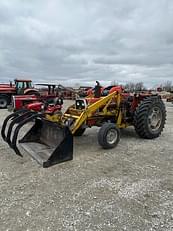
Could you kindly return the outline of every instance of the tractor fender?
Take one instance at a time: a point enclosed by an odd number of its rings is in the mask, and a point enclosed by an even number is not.
[[[24,95],[35,95],[39,96],[40,94],[38,90],[34,89],[27,89],[24,91]]]

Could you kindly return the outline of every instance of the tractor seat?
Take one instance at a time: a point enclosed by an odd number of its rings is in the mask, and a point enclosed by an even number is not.
[[[47,100],[47,104],[50,106],[61,105],[63,104],[63,99],[61,98],[55,97],[57,98],[52,98]]]
[[[54,98],[54,105],[63,105],[63,99],[58,97]]]

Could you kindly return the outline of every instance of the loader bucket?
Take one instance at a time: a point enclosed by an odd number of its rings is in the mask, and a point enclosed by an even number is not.
[[[45,116],[41,113],[34,112],[24,109],[19,111],[18,111],[7,116],[3,123],[1,131],[1,135],[4,141],[6,141],[10,147],[14,150],[16,154],[22,157],[22,155],[19,149],[17,144],[19,142],[22,147],[40,164],[44,167],[48,167],[58,163],[73,159],[73,137],[68,127],[60,125],[54,122],[49,121],[43,118]],[[34,122],[34,123],[27,133],[26,132],[22,139],[18,141],[18,136],[21,128],[26,124],[30,122]]]
[[[40,164],[44,167],[49,167],[53,165],[73,159],[73,137],[71,133],[71,132],[67,126],[62,126],[57,123],[49,121],[43,118],[37,118],[34,124],[31,128],[24,136],[19,142],[22,147]],[[16,148],[16,142],[17,136],[14,134],[12,142],[13,148]]]

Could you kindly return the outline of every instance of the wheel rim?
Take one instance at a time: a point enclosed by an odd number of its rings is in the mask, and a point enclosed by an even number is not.
[[[118,135],[116,130],[114,129],[110,129],[107,133],[106,139],[108,144],[109,143],[111,145],[115,143],[117,139]]]
[[[152,131],[156,131],[160,128],[162,121],[162,112],[160,108],[158,107],[154,107],[151,111],[151,112],[148,118],[149,122],[149,129]]]
[[[4,99],[0,99],[0,107],[5,107],[7,104],[5,100]]]

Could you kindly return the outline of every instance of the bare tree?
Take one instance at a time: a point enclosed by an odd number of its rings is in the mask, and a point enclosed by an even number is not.
[[[172,82],[170,81],[166,81],[166,82],[162,84],[164,90],[170,92],[172,89]]]
[[[134,92],[135,90],[135,84],[132,82],[128,82],[124,87],[126,88],[124,89],[130,92]]]
[[[135,90],[137,91],[141,91],[145,89],[144,84],[143,82],[137,82],[135,85]]]
[[[132,92],[138,91],[142,91],[146,89],[143,82],[139,82],[135,83],[131,82],[129,82],[124,86],[127,91]]]

